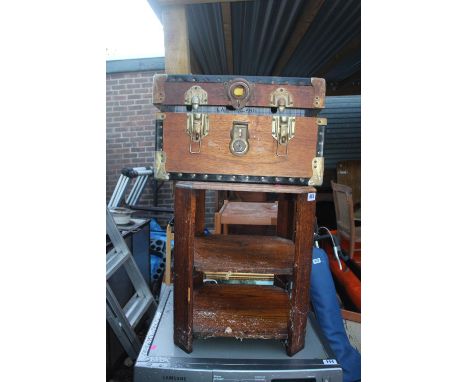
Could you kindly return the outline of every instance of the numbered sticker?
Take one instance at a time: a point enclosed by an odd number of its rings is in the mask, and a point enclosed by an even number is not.
[[[315,201],[316,197],[316,193],[308,193],[307,197],[307,201]]]
[[[323,362],[325,365],[336,365],[338,364],[336,360],[334,359],[324,359]]]

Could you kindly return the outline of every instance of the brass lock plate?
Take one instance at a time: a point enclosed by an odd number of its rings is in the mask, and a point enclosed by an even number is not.
[[[229,147],[230,150],[233,155],[240,156],[244,155],[248,152],[249,148],[249,144],[248,140],[249,136],[248,129],[248,123],[244,122],[234,122],[230,133],[231,139]]]

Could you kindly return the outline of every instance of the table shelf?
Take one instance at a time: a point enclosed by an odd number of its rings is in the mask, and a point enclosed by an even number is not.
[[[221,337],[251,338],[262,339],[286,339],[288,335],[289,299],[286,291],[280,288],[272,286],[232,285],[218,284],[220,285],[204,285],[194,291],[193,324],[194,335],[198,338]]]
[[[211,235],[203,237],[196,237],[194,244],[194,264],[195,270],[202,272],[229,272],[256,273],[292,275],[294,257],[294,243],[290,240],[279,237],[269,236],[245,235]]]

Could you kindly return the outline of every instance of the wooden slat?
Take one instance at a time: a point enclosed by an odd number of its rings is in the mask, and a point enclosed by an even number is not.
[[[232,37],[231,14],[231,5],[227,1],[221,4],[223,24],[224,38],[225,43],[226,57],[228,68],[228,73],[233,75],[233,60],[232,41]]]
[[[307,31],[313,21],[318,13],[321,7],[325,0],[308,0],[305,5],[300,17],[292,34],[273,71],[273,76],[278,76],[286,65],[299,44],[302,38]]]
[[[176,188],[194,189],[215,190],[240,191],[266,192],[275,193],[290,193],[299,194],[316,192],[315,187],[305,186],[275,185],[271,184],[256,184],[234,183],[210,182],[197,182],[181,181],[176,183]]]
[[[278,211],[278,207],[277,203],[267,203],[245,202],[233,202],[229,201],[225,205],[222,211],[219,212],[220,216],[220,224],[233,224],[256,225],[276,225]]]
[[[190,59],[188,33],[187,28],[186,11],[184,5],[176,5],[174,6],[162,8],[162,22],[164,29],[165,59],[165,72],[168,74],[186,74],[190,73]]]
[[[203,237],[197,237],[195,240],[195,245],[194,266],[196,270],[206,272],[226,272],[287,274],[292,275],[294,255],[294,244],[289,240],[282,238],[270,236],[242,235],[211,235]]]
[[[295,232],[294,236],[295,248],[293,279],[292,278],[293,286],[291,296],[288,326],[288,338],[286,348],[288,355],[292,356],[304,347],[305,339],[305,333],[307,321],[307,314],[309,310],[309,292],[310,278],[312,253],[312,242],[315,213],[315,201],[307,201],[307,195],[301,194],[296,197],[295,226]]]
[[[194,335],[199,338],[218,337],[224,337],[274,339],[285,339],[287,335],[288,307],[288,295],[285,290],[271,286],[231,285],[205,285],[194,293],[194,313],[193,320]]]

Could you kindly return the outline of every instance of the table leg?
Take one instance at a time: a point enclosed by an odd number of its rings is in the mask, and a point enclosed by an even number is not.
[[[276,227],[277,236],[284,237],[282,238],[292,239],[294,227],[294,200],[293,195],[289,194],[280,194],[278,202],[278,211]]]
[[[286,348],[288,356],[292,356],[304,347],[307,316],[309,309],[309,282],[310,278],[313,240],[312,236],[315,217],[315,201],[307,201],[307,194],[298,194],[296,198],[295,220],[294,225],[295,229],[294,236],[295,250],[293,275],[292,279],[293,283],[290,300],[290,314],[288,324],[288,338]]]
[[[193,190],[180,188],[176,188],[175,194],[174,251],[174,343],[185,351],[190,353],[192,351],[193,331],[193,270],[194,242],[195,234],[200,228],[200,218],[196,219],[197,205],[197,192]]]

